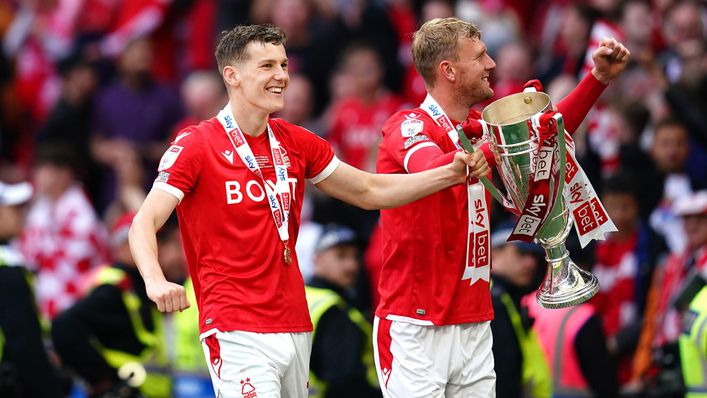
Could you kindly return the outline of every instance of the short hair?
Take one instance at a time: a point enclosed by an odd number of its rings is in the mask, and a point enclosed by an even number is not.
[[[688,127],[686,123],[680,119],[676,117],[672,116],[667,117],[662,119],[657,122],[654,127],[654,134],[659,131],[667,127],[677,127],[683,129],[689,135]]]
[[[34,155],[34,167],[49,165],[61,168],[68,169],[73,172],[77,172],[78,168],[77,160],[78,152],[67,142],[57,140],[53,140],[42,143],[38,146]]]
[[[413,61],[416,69],[429,87],[433,87],[435,82],[435,68],[442,61],[446,59],[458,61],[457,51],[460,38],[480,39],[481,32],[476,25],[450,16],[450,18],[435,18],[425,23],[413,34],[412,53]]]
[[[270,43],[277,45],[284,44],[286,40],[286,34],[280,28],[270,24],[261,24],[259,25],[241,25],[227,31],[222,31],[220,39],[216,47],[215,56],[218,66],[220,75],[223,73],[223,68],[246,59],[246,54],[245,50],[248,44],[252,42],[258,42],[263,44]]]
[[[619,170],[618,172],[603,179],[602,190],[602,195],[607,195],[611,194],[616,195],[626,195],[630,196],[637,201],[639,200],[639,188],[637,184],[637,177],[631,172],[627,170]]]

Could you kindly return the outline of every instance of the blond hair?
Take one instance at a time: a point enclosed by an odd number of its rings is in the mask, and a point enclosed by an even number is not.
[[[435,68],[443,60],[458,61],[457,49],[460,38],[480,39],[480,30],[475,24],[463,21],[457,18],[451,17],[449,18],[435,18],[425,23],[413,34],[412,51],[413,62],[417,71],[423,78],[428,87],[433,87],[435,82]]]

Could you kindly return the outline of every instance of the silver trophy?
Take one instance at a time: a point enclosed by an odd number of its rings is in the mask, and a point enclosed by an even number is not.
[[[526,201],[529,194],[531,175],[538,163],[538,133],[532,126],[531,119],[552,108],[550,97],[543,92],[525,92],[507,96],[492,103],[482,111],[482,120],[490,127],[491,147],[496,159],[497,169],[508,194],[504,199],[496,188],[487,180],[483,182],[496,199],[521,210],[526,206]],[[563,308],[579,304],[591,298],[599,289],[598,279],[592,274],[579,268],[570,258],[565,243],[573,224],[563,193],[566,169],[565,160],[566,146],[561,115],[558,114],[557,123],[556,150],[560,152],[555,165],[559,171],[549,182],[551,189],[559,190],[547,216],[535,235],[535,239],[544,249],[548,266],[545,278],[536,295],[538,303],[545,308]]]

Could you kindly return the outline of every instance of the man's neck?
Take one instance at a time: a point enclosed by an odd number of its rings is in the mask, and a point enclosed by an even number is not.
[[[434,98],[444,111],[447,116],[451,119],[458,122],[466,120],[470,110],[467,106],[457,101],[452,90],[447,90],[440,88],[433,88],[428,93]]]
[[[242,101],[232,100],[230,103],[232,113],[238,125],[243,133],[253,137],[256,137],[262,134],[265,130],[269,115],[262,110],[256,109],[246,105],[237,105],[245,103]]]

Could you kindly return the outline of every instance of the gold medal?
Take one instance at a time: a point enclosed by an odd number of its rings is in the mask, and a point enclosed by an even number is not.
[[[284,250],[283,256],[285,261],[286,265],[290,265],[292,261],[291,252],[290,248],[287,245]]]

